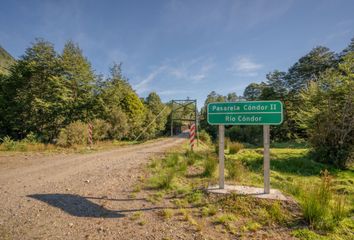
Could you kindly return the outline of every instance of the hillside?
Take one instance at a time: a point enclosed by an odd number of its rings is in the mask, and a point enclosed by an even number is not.
[[[6,73],[9,67],[15,60],[5,49],[0,46],[0,73]]]

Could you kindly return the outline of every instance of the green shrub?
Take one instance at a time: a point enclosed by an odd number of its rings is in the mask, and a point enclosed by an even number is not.
[[[202,216],[206,217],[207,216],[211,216],[215,215],[218,211],[217,207],[214,205],[209,205],[204,207],[203,207],[201,211]]]
[[[190,166],[194,165],[197,160],[201,160],[203,157],[199,154],[193,151],[189,150],[187,150],[184,155],[185,155],[185,158],[188,166]]]
[[[214,224],[222,224],[224,225],[230,222],[236,221],[237,219],[238,218],[234,215],[230,213],[226,213],[216,217],[213,221]]]
[[[251,126],[233,126],[225,131],[225,135],[230,138],[231,141],[235,141],[253,144],[254,145],[260,145],[262,142],[262,130],[261,126],[253,126],[249,125]]]
[[[228,149],[228,148],[231,143],[231,142],[230,138],[226,137],[225,136],[224,143],[224,150]]]
[[[161,216],[165,219],[169,219],[173,217],[174,213],[173,210],[169,209],[164,209],[160,212],[160,216]]]
[[[12,151],[16,149],[16,141],[12,140],[11,137],[7,136],[5,136],[5,137],[1,139],[2,144],[1,145],[4,150],[8,151]]]
[[[346,214],[345,201],[344,196],[340,197],[338,196],[334,197],[332,191],[331,187],[332,183],[332,178],[327,170],[321,172],[321,183],[318,185],[313,185],[311,188],[307,187],[303,192],[302,200],[301,205],[303,212],[304,217],[311,227],[315,229],[324,230],[331,230],[336,225],[344,218]]]
[[[149,187],[156,189],[171,189],[172,187],[173,180],[176,175],[176,171],[172,168],[167,168],[169,169],[161,170],[161,171],[150,178],[148,183]]]
[[[76,144],[83,145],[87,144],[88,138],[88,125],[80,121],[77,121],[70,124],[65,128],[61,130],[58,139],[57,143],[58,145],[68,147]]]
[[[219,145],[217,144],[215,144],[214,149],[215,152],[218,156],[219,152]]]
[[[196,191],[194,191],[187,195],[187,199],[188,203],[193,204],[195,206],[200,206],[202,204],[204,197],[204,195],[202,191],[198,190]]]
[[[163,161],[163,163],[162,161],[163,167],[170,168],[174,170],[176,174],[184,174],[187,170],[187,164],[184,158],[181,158],[178,153],[177,155],[175,152],[175,154],[171,154],[166,157]]]
[[[217,162],[215,158],[208,156],[206,156],[206,157],[203,164],[204,165],[204,169],[203,176],[208,177],[212,177],[215,171],[217,166]]]
[[[92,124],[93,128],[92,135],[93,141],[100,141],[108,138],[108,133],[111,128],[110,124],[105,121],[101,119],[96,119],[92,121]]]
[[[236,142],[231,142],[229,145],[229,154],[235,154],[239,152],[240,150],[244,148],[244,145],[242,143]]]
[[[3,137],[5,138],[0,139],[2,142],[0,150],[11,151],[26,151],[28,146],[27,147],[27,143],[24,141],[16,141],[11,139],[11,137],[7,136]]]
[[[313,155],[317,161],[332,164],[338,167],[343,168],[349,167],[354,160],[354,132],[353,128],[354,110],[353,106],[354,98],[353,90],[354,88],[353,74],[354,64],[354,51],[344,57],[337,67],[324,72],[315,81],[309,82],[308,86],[299,94],[300,100],[303,103],[299,105],[294,118],[297,123],[301,128],[306,130],[309,141],[313,149]]]
[[[235,159],[230,158],[226,158],[225,161],[225,166],[227,170],[227,177],[230,179],[234,180],[238,180],[241,178],[245,171],[245,169],[242,163],[242,162],[239,161]]]
[[[107,121],[108,121],[110,125],[109,134],[110,138],[117,139],[115,140],[120,140],[127,137],[129,132],[129,128],[128,119],[127,115],[119,108],[113,108],[109,113],[107,117]]]
[[[271,219],[275,222],[280,223],[284,222],[284,221],[286,217],[283,213],[283,209],[282,211],[281,206],[279,203],[280,202],[274,202],[270,207],[268,210],[269,215]]]
[[[149,180],[149,184],[148,182],[149,187],[159,189],[170,189],[175,186],[173,186],[173,181],[176,176],[183,175],[187,170],[187,164],[184,158],[182,158],[177,154],[170,154],[165,158],[161,160],[160,165],[156,163],[154,164],[156,173]]]
[[[200,140],[204,143],[208,145],[210,145],[212,141],[211,142],[211,138],[209,134],[204,130],[204,129],[200,131],[199,134],[199,140]]]
[[[299,229],[292,231],[291,235],[299,239],[308,240],[316,240],[329,239],[327,238],[322,236],[306,228],[304,229]]]
[[[27,137],[23,139],[22,142],[33,144],[38,143],[38,137],[32,132],[31,132],[25,136]]]

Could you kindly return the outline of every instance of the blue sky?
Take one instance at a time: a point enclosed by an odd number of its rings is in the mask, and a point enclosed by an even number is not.
[[[200,107],[209,92],[214,91],[223,94],[235,91],[240,96],[248,83],[265,81],[265,74],[276,69],[286,70],[299,58],[316,46],[323,45],[337,52],[346,47],[354,36],[354,0],[297,0],[243,0],[201,0],[159,0],[95,1],[91,0],[75,1],[54,0],[40,1],[27,0],[19,1],[8,1],[0,0],[0,44],[14,56],[19,57],[36,37],[41,37],[55,44],[56,50],[61,51],[65,42],[71,40],[77,42],[97,73],[106,74],[113,62],[123,62],[123,72],[139,95],[144,97],[151,91],[156,91],[164,101],[189,97],[198,99]]]

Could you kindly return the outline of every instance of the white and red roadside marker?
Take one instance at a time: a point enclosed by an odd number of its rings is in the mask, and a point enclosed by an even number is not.
[[[190,143],[191,150],[193,151],[194,144],[195,138],[196,125],[193,123],[190,127],[189,135]]]
[[[92,147],[93,143],[92,137],[93,127],[93,126],[90,122],[88,125],[88,141],[91,147]]]

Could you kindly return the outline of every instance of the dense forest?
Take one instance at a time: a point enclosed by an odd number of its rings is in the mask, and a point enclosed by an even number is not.
[[[162,103],[160,98],[154,91],[144,99],[139,97],[123,74],[121,64],[114,64],[108,77],[95,74],[94,70],[78,45],[68,40],[61,53],[56,52],[52,43],[38,38],[17,61],[13,61],[4,71],[0,72],[0,138],[7,136],[15,140],[32,139],[46,143],[50,142],[65,146],[87,142],[87,123],[93,123],[94,129],[93,140],[132,140],[141,134],[141,139],[153,138],[167,133],[171,103]],[[206,107],[209,102],[252,100],[283,100],[285,117],[283,124],[271,127],[271,137],[273,141],[307,141],[312,148],[314,158],[344,168],[353,161],[354,155],[354,38],[342,52],[336,53],[325,47],[319,46],[314,48],[285,71],[276,70],[267,74],[266,81],[259,83],[252,83],[247,86],[242,97],[232,93],[225,96],[212,92],[208,95],[200,114],[200,124],[203,134],[208,133],[215,141],[217,132],[216,126],[209,125],[206,120]],[[248,143],[256,146],[262,144],[262,132],[260,126],[227,126],[226,134],[231,140]],[[193,108],[185,112],[194,112]],[[182,123],[175,123],[176,127]]]
[[[9,67],[7,73],[0,73],[0,138],[7,136],[17,140],[26,139],[35,139],[42,142],[55,142],[62,145],[69,145],[87,141],[87,123],[92,122],[94,127],[93,136],[94,140],[117,139],[135,139],[150,122],[159,114],[161,110],[165,109],[141,136],[142,140],[162,135],[163,134],[169,113],[169,108],[162,103],[159,96],[154,92],[150,93],[145,99],[140,99],[127,80],[122,74],[121,64],[115,64],[110,70],[110,76],[105,78],[100,75],[96,75],[89,62],[78,45],[70,41],[66,43],[61,53],[56,52],[52,43],[43,40],[38,38],[13,65]]]
[[[249,84],[240,98],[246,100],[281,100],[284,104],[284,112],[285,116],[283,124],[279,126],[271,126],[271,140],[276,141],[288,141],[299,140],[307,141],[313,149],[313,156],[316,160],[333,164],[339,167],[344,167],[353,162],[354,156],[354,38],[350,43],[342,52],[336,53],[325,47],[319,46],[312,49],[309,53],[302,57],[286,71],[276,70],[267,74],[265,82]],[[258,126],[228,126],[225,134],[232,140],[250,143],[256,145],[262,144],[262,128]],[[232,93],[225,96],[212,92],[208,95],[201,113],[201,126],[215,139],[217,132],[217,128],[208,124],[206,120],[206,107],[208,103],[213,102],[234,101],[239,98]]]

